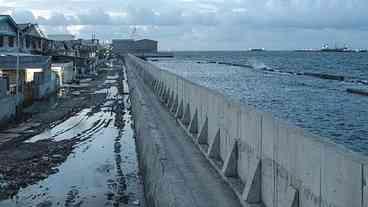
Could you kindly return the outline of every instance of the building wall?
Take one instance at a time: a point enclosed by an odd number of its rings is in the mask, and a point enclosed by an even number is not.
[[[16,52],[17,50],[17,33],[16,28],[15,28],[7,21],[0,21],[0,35],[2,38],[0,38],[0,40],[2,39],[3,42],[2,47],[0,43],[0,52]],[[14,43],[12,48],[9,44],[9,39],[12,38]]]
[[[72,62],[68,62],[70,63],[65,63],[53,64],[52,66],[52,70],[59,71],[61,72],[57,74],[60,74],[61,84],[68,83],[70,83],[75,80],[76,76],[76,71],[74,68],[74,63]]]
[[[8,84],[9,84],[7,80],[7,79],[0,77],[0,98],[6,96],[8,91],[8,87],[9,89]]]
[[[13,36],[3,35],[0,32],[1,39],[0,37],[0,42],[2,39],[2,43],[3,43],[1,47],[0,48],[0,52],[17,52],[18,50],[17,44],[17,40],[16,37]],[[13,46],[10,45],[10,39],[13,38]]]
[[[10,120],[16,115],[16,97],[14,96],[2,96],[4,97],[0,97],[0,126]]]
[[[136,49],[135,53],[157,53],[158,49],[158,43],[156,41],[148,40],[138,40],[140,41],[136,41]]]
[[[17,34],[16,30],[8,23],[10,22],[5,21],[1,21],[0,24],[0,34],[3,34],[16,36]]]
[[[119,40],[117,39],[112,41],[113,48],[113,52],[116,54],[137,53],[157,53],[158,49],[158,44],[156,41],[150,40],[140,40],[136,41],[127,39],[128,40],[121,39]]]

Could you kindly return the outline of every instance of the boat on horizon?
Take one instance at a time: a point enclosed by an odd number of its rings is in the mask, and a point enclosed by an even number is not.
[[[250,48],[249,51],[254,52],[260,52],[265,51],[265,48]]]
[[[355,51],[351,49],[346,46],[340,48],[338,47],[333,48],[329,48],[328,44],[324,45],[323,45],[322,49],[318,50],[321,52],[355,52]]]

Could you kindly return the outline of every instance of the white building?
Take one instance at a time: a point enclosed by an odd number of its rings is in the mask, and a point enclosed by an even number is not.
[[[52,69],[57,75],[59,79],[59,85],[62,85],[66,83],[70,83],[74,81],[76,78],[77,73],[74,67],[74,63],[72,62],[68,62],[64,63],[53,63],[51,67]]]

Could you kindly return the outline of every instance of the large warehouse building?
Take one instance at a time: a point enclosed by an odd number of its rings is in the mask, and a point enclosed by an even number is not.
[[[113,52],[117,54],[123,54],[130,53],[134,54],[151,53],[157,53],[158,51],[158,42],[153,40],[145,39],[134,41],[136,40],[130,39],[114,39],[113,41],[112,39]]]

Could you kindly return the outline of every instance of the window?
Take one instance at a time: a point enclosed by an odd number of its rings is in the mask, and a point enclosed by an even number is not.
[[[32,45],[32,49],[36,49],[37,45],[36,47],[36,43],[35,40],[32,39],[31,41]]]
[[[14,38],[15,37],[9,37],[9,47],[14,47],[14,40],[15,42]]]
[[[2,36],[0,36],[0,47],[3,47],[4,45],[4,37]]]
[[[26,37],[26,48],[29,48],[31,43],[30,37]]]

